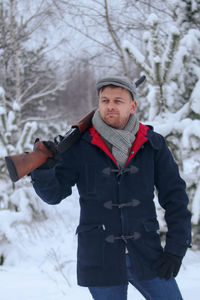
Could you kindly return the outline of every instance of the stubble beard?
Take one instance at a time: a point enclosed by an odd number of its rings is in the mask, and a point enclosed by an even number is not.
[[[120,119],[120,118],[118,115],[115,119],[115,117],[107,117],[103,118],[103,121],[108,125],[116,129],[118,129],[122,130],[126,125],[129,119],[130,118],[125,119],[124,117],[124,119]]]

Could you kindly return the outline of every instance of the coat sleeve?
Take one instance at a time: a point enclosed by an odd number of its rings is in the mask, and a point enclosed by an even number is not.
[[[163,137],[159,135],[160,143],[161,147],[156,151],[155,160],[155,185],[157,189],[158,193],[158,198],[160,205],[164,208],[165,212],[165,218],[167,225],[168,230],[166,234],[166,240],[165,251],[180,256],[184,256],[188,247],[190,247],[191,241],[191,214],[187,207],[189,202],[188,197],[186,193],[186,185],[184,181],[180,176],[178,167],[168,147],[167,146]]]
[[[31,173],[32,183],[36,193],[41,199],[49,204],[57,204],[61,202],[61,200],[72,194],[72,188],[76,183],[78,179],[77,157],[73,152],[73,147],[64,153],[59,161],[54,168],[48,169],[36,169]]]

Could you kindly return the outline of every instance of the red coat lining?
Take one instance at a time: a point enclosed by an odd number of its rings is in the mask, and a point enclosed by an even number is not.
[[[131,148],[130,153],[125,166],[126,166],[135,155],[139,149],[148,139],[146,136],[147,132],[149,128],[148,126],[144,125],[141,123],[139,123],[139,129],[136,135],[136,138]],[[93,125],[89,130],[92,137],[92,139],[91,144],[95,145],[101,148],[114,162],[117,166],[119,169],[119,167],[117,164],[116,160],[110,151],[108,147],[104,141],[94,127]]]

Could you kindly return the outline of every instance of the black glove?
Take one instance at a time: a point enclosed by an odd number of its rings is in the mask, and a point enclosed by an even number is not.
[[[157,274],[157,276],[161,278],[166,278],[164,279],[168,280],[172,277],[170,276],[176,277],[178,273],[181,266],[182,261],[183,257],[182,257],[172,254],[165,252],[164,252],[160,258],[153,264],[153,268],[156,270]]]
[[[47,148],[54,154],[52,158],[48,158],[44,164],[43,164],[39,167],[36,169],[48,169],[53,168],[58,161],[59,161],[60,157],[59,153],[57,151],[56,147],[56,143],[55,143],[51,141],[42,141],[46,148]],[[37,138],[34,143],[34,149],[36,144],[38,141],[39,143],[39,139]]]

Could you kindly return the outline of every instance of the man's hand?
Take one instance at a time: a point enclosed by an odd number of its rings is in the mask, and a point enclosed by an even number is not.
[[[36,169],[48,169],[53,168],[58,161],[59,161],[60,157],[59,153],[57,151],[56,144],[54,142],[50,141],[42,141],[46,148],[47,148],[53,153],[53,157],[52,158],[48,158],[44,164],[43,164],[39,167]],[[37,138],[34,143],[34,151],[37,148],[37,144],[40,140]]]
[[[165,252],[164,252],[160,258],[153,264],[153,268],[157,271],[157,276],[161,278],[166,278],[164,279],[168,280],[172,277],[170,276],[176,277],[178,273],[181,266],[182,261],[183,257],[182,257]]]

